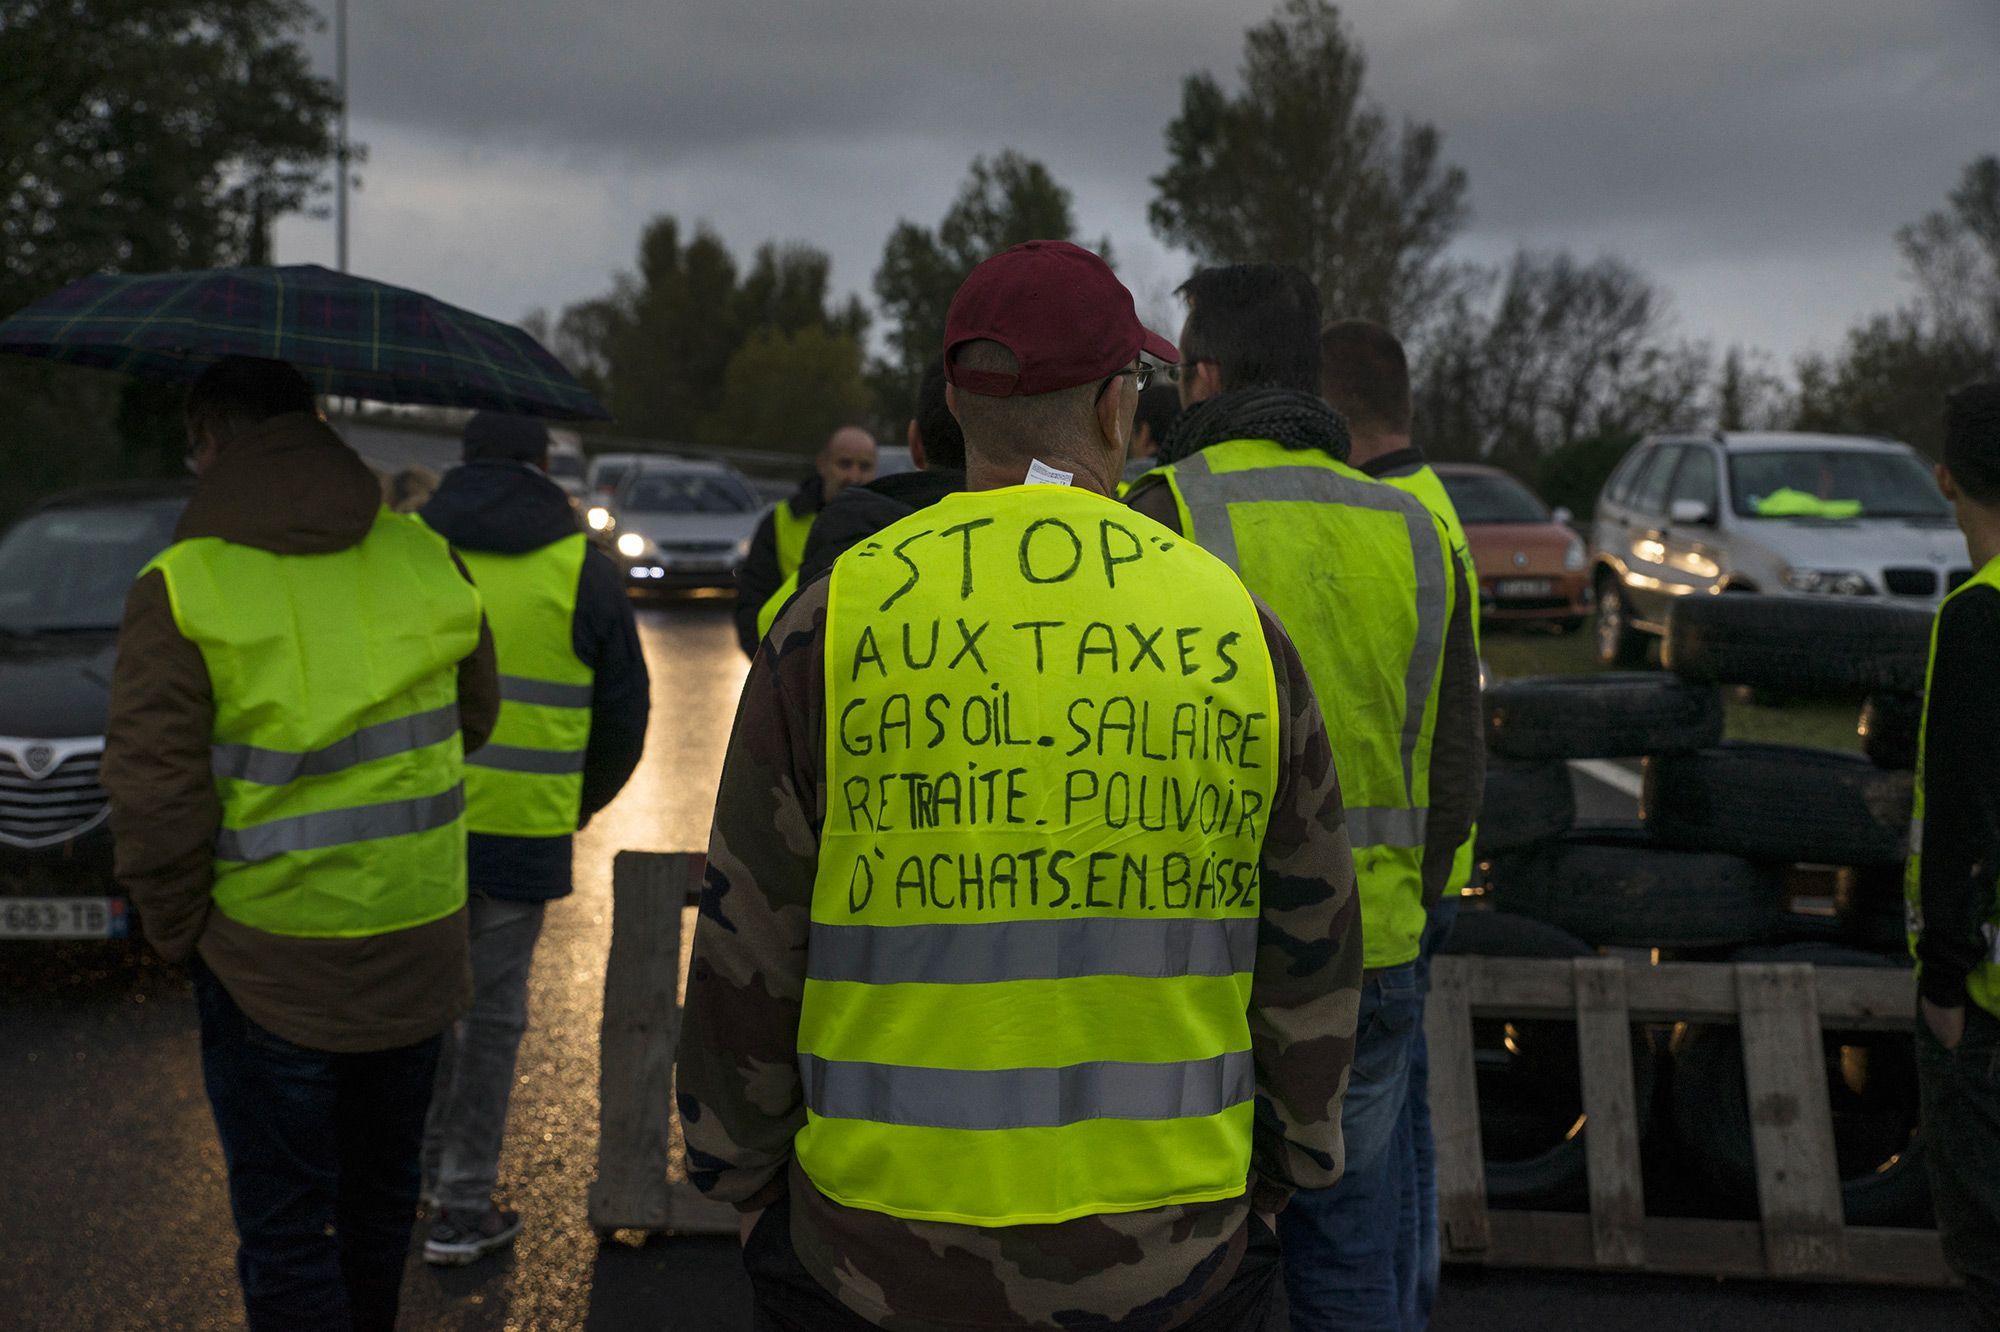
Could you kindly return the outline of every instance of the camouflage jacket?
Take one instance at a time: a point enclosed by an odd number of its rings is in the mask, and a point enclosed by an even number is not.
[[[718,799],[680,1041],[678,1086],[691,1175],[703,1192],[749,1211],[790,1193],[793,1243],[805,1268],[849,1309],[887,1329],[1169,1329],[1179,1326],[1229,1282],[1245,1250],[1251,1210],[1276,1211],[1295,1189],[1331,1186],[1342,1169],[1340,1114],[1353,1049],[1362,967],[1361,925],[1350,850],[1325,727],[1298,655],[1273,616],[1259,608],[1276,675],[1282,767],[1261,863],[1262,911],[1249,1017],[1258,1085],[1251,1176],[1237,1199],[998,1229],[919,1221],[838,1205],[818,1192],[793,1159],[792,1140],[807,1118],[795,1049],[806,973],[809,915],[826,802],[823,628],[828,584],[823,578],[801,592],[757,652],[739,707]]]

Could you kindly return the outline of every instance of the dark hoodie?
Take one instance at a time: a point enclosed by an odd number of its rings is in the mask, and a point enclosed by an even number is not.
[[[912,513],[965,489],[965,474],[961,469],[931,468],[883,476],[865,485],[845,489],[824,509],[811,528],[802,554],[797,586],[803,587],[828,571],[843,552]]]
[[[630,607],[615,567],[593,547],[585,552],[570,637],[574,653],[594,672],[591,727],[585,756],[581,816],[586,821],[612,800],[627,781],[641,756],[649,712],[649,678]],[[578,531],[575,513],[563,492],[536,467],[516,461],[478,460],[449,471],[419,516],[458,549],[512,555],[535,551]],[[566,896],[571,890],[571,837],[514,837],[474,833],[467,839],[470,890],[499,898],[540,901]]]
[[[149,942],[171,962],[197,952],[252,1022],[295,1044],[341,1053],[408,1046],[437,1034],[463,1011],[471,995],[465,912],[407,930],[358,939],[288,937],[249,927],[211,910],[213,845],[222,818],[211,762],[214,716],[212,686],[200,650],[178,630],[162,575],[150,572],[136,581],[126,603],[112,688],[102,780],[110,795],[117,875],[136,905]],[[202,479],[176,530],[176,540],[212,537],[289,556],[350,549],[364,538],[382,505],[378,480],[332,430],[313,415],[278,416],[231,442]],[[482,623],[478,647],[457,669],[461,732],[468,751],[487,741],[500,703],[492,642]]]

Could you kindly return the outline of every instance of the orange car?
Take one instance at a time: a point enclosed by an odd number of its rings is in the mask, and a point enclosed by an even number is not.
[[[1571,517],[1567,510],[1550,511],[1526,486],[1498,468],[1469,464],[1438,464],[1434,467],[1466,530],[1480,585],[1479,591],[1483,620],[1548,623],[1567,633],[1579,627],[1592,612],[1594,597],[1587,569],[1587,552],[1583,540],[1567,525]]]

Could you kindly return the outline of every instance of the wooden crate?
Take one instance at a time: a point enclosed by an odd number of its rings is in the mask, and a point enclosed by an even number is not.
[[[1426,1018],[1442,1241],[1446,1261],[1509,1267],[1592,1269],[1928,1286],[1954,1285],[1935,1231],[1845,1226],[1821,1044],[1822,1019],[1844,1030],[1911,1031],[1915,1004],[1910,976],[1902,971],[1786,964],[1632,964],[1617,958],[1554,960],[1448,956],[1435,961]],[[1749,1222],[1646,1216],[1630,1025],[1683,1020],[1740,1024],[1762,1220]],[[1485,1192],[1472,1037],[1474,1015],[1575,1021],[1580,1055],[1590,1207],[1588,1214],[1488,1210]]]

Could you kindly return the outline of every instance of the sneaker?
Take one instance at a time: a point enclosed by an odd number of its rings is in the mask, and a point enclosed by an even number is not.
[[[436,1211],[425,1242],[424,1257],[427,1263],[440,1266],[456,1266],[470,1264],[512,1243],[519,1231],[521,1223],[518,1213],[499,1209],[489,1204],[483,1214],[442,1208]]]

